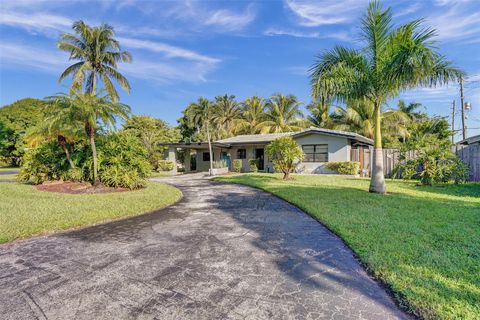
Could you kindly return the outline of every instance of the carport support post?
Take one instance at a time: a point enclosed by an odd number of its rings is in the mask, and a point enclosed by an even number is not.
[[[169,147],[168,154],[168,160],[172,161],[174,165],[173,164],[172,174],[177,174],[177,169],[176,152],[176,148],[174,147]]]

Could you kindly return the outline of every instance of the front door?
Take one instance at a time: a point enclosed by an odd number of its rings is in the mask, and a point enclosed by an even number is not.
[[[193,154],[189,156],[191,157],[190,161],[190,171],[196,171],[196,158],[197,154]]]
[[[255,157],[258,163],[258,169],[259,171],[263,171],[264,169],[264,149],[262,148],[260,149],[255,149]]]
[[[230,156],[227,152],[223,152],[222,150],[221,154],[220,159],[221,160],[225,161],[226,165],[230,168],[231,164],[231,160]]]

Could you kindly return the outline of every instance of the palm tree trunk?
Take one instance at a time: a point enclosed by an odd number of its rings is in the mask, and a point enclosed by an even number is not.
[[[212,150],[211,139],[209,129],[209,125],[207,120],[206,125],[207,137],[209,149],[209,153],[210,167],[210,175],[213,175],[213,154]]]
[[[386,194],[386,188],[383,167],[384,169],[383,156],[382,142],[381,129],[381,112],[380,103],[375,102],[375,117],[374,140],[374,148],[372,168],[372,174],[369,191],[375,193]]]
[[[97,151],[95,141],[95,130],[91,124],[87,122],[85,125],[86,130],[89,137],[89,140],[92,152],[93,162],[93,184],[96,185],[100,184],[100,182],[98,178],[98,168],[97,155]]]
[[[75,166],[72,160],[71,161],[71,156],[67,146],[65,137],[64,137],[60,135],[57,138],[57,140],[60,146],[61,146],[65,153],[71,169],[75,168]]]

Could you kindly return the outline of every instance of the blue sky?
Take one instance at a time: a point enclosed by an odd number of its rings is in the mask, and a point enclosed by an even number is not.
[[[78,0],[53,1],[35,0],[2,0],[0,6],[0,102],[3,106],[23,97],[43,97],[67,90],[69,82],[57,83],[58,77],[69,63],[67,54],[56,49],[56,42],[61,32],[69,32],[73,21],[81,19],[90,24],[108,23],[114,27],[121,45],[133,54],[133,63],[120,65],[120,70],[131,80],[132,94],[121,93],[122,101],[130,105],[135,114],[148,114],[175,124],[183,108],[200,96],[212,97],[227,93],[236,95],[239,100],[252,95],[269,96],[275,92],[292,93],[306,104],[310,101],[308,71],[317,54],[337,44],[353,47],[361,47],[358,37],[359,21],[369,2],[361,0],[277,1],[158,1],[106,0],[100,1]],[[392,6],[396,24],[423,17],[428,25],[438,30],[438,49],[469,74],[465,91],[466,100],[472,103],[473,109],[468,115],[469,134],[480,134],[480,118],[480,0],[447,0],[415,1],[398,0],[382,2],[384,6]],[[422,102],[430,114],[450,115],[452,100],[456,99],[459,107],[459,91],[457,83],[446,87],[424,88],[402,93],[401,97],[408,102]],[[396,106],[396,99],[389,104]]]

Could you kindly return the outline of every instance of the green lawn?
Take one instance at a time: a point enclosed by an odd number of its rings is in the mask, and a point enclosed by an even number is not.
[[[34,186],[15,183],[0,183],[0,243],[39,234],[43,234],[75,227],[90,225],[115,219],[138,215],[144,213],[170,205],[181,198],[181,192],[174,187],[158,183],[148,183],[147,188],[140,190],[115,193],[93,194],[74,195],[37,191]]]
[[[215,178],[219,181],[245,184],[266,190],[296,205],[320,221],[337,234],[349,245],[373,274],[391,287],[401,305],[406,309],[426,319],[480,319],[480,184],[451,185],[440,187],[428,187],[416,186],[414,182],[387,181],[388,195],[371,194],[367,192],[369,180],[337,176],[296,176],[294,181],[283,182],[278,175],[258,174],[246,174]]]

